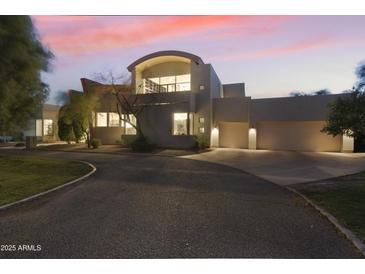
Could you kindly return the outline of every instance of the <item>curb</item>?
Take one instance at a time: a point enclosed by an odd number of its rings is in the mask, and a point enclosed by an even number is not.
[[[156,153],[136,152],[97,152],[87,151],[77,150],[71,151],[67,150],[49,149],[35,149],[35,151],[46,151],[57,152],[76,153],[80,153],[99,154],[120,155],[120,156],[124,155],[143,156],[149,156],[168,157],[180,157],[193,155],[195,154],[181,155],[172,155]]]
[[[92,164],[88,162],[84,161],[77,161],[88,165],[93,169],[88,173],[78,178],[61,185],[43,192],[42,192],[14,202],[0,206],[0,211],[14,207],[24,203],[27,202],[34,200],[38,198],[66,187],[76,183],[90,176],[96,171],[96,167]]]
[[[322,215],[328,219],[330,223],[332,223],[340,232],[344,234],[347,239],[351,241],[351,242],[360,252],[364,257],[365,255],[365,245],[359,237],[358,237],[349,229],[340,224],[340,222],[331,214],[321,207],[317,205],[308,198],[296,190],[290,187],[285,187],[289,190],[294,193],[298,195],[302,198]]]

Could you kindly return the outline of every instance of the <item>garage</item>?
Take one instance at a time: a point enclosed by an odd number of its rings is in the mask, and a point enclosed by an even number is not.
[[[219,123],[219,147],[236,148],[247,148],[248,146],[248,123],[236,122],[221,122],[223,123]]]
[[[324,133],[320,132],[325,122],[323,121],[298,121],[294,122],[282,121],[272,121],[268,122],[259,122],[257,125],[257,149],[284,150],[313,151],[341,151],[341,136],[333,137]]]

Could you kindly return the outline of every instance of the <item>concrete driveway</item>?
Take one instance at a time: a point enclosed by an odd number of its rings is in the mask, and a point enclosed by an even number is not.
[[[97,172],[83,182],[26,204],[16,208],[0,211],[0,244],[5,245],[17,244],[42,245],[42,250],[38,252],[0,252],[0,258],[244,258],[248,257],[261,258],[357,258],[361,256],[348,240],[316,211],[296,195],[281,187],[236,169],[212,163],[178,158],[134,155],[117,155],[39,151],[31,153],[51,157],[89,161],[97,167]],[[0,153],[29,154],[25,151],[11,151],[7,150]]]
[[[321,153],[301,152],[279,151],[257,150],[232,149],[218,148],[206,153],[182,157],[185,158],[205,161],[222,164],[239,169],[275,183],[279,185],[289,185],[324,179],[351,174],[365,170],[365,153]]]

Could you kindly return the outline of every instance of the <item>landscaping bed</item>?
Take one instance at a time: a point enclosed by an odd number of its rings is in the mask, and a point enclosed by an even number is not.
[[[294,186],[295,189],[326,210],[334,216],[344,225],[353,231],[360,238],[365,242],[365,172],[360,173],[311,183],[301,184]]]
[[[92,170],[90,166],[83,163],[50,158],[31,156],[8,156],[0,155],[0,206],[23,199],[36,194],[53,188],[66,183],[72,180],[80,177],[86,174]]]

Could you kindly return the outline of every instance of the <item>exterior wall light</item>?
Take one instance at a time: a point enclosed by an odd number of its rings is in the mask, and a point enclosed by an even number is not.
[[[257,130],[254,128],[250,128],[248,132],[248,149],[252,150],[256,150],[257,146]]]
[[[211,132],[211,147],[219,147],[219,129],[216,127],[214,127]]]

